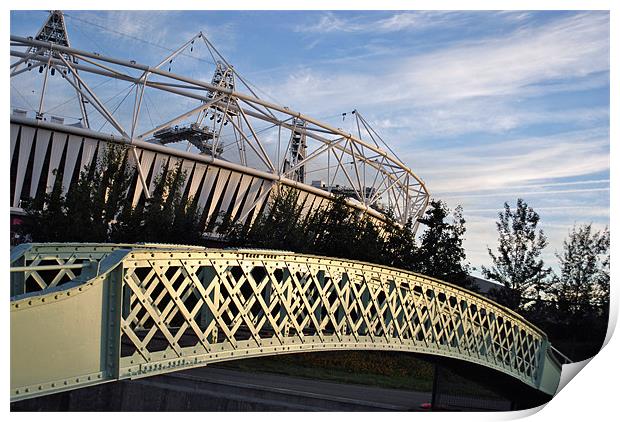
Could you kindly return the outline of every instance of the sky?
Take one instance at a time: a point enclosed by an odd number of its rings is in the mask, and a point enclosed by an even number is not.
[[[609,107],[609,13],[604,11],[263,11],[65,11],[71,46],[152,65],[201,30],[257,91],[261,97],[347,130],[354,121],[341,115],[356,108],[409,167],[424,180],[434,198],[444,200],[450,207],[463,206],[467,230],[465,244],[468,260],[478,273],[481,265],[491,265],[486,247],[497,248],[496,219],[505,201],[513,205],[521,197],[541,215],[541,226],[550,241],[543,256],[547,264],[556,268],[556,256],[572,225],[592,223],[598,230],[609,225],[610,166]],[[207,49],[173,62],[171,71],[208,81],[212,78]],[[48,14],[43,11],[12,11],[11,35],[34,36]],[[37,89],[25,78],[11,80],[11,106],[30,108],[38,101]],[[112,105],[121,99],[127,84],[113,82],[105,85]],[[157,109],[158,98],[151,98],[152,120],[171,110]],[[56,112],[72,115],[70,107],[59,106]]]

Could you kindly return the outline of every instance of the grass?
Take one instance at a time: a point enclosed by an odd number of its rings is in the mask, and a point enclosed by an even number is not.
[[[434,364],[418,358],[411,353],[370,351],[339,351],[337,352],[317,352],[292,354],[245,359],[219,363],[213,366],[257,373],[271,373],[303,378],[362,385],[426,392],[433,391]],[[497,394],[473,381],[458,375],[446,368],[442,367],[439,391],[445,394],[485,398],[501,398]]]
[[[305,378],[389,388],[423,391],[431,391],[434,371],[432,364],[406,354],[362,351],[344,351],[340,352],[320,352],[295,354],[246,359],[221,363],[216,366],[251,372],[265,372]]]

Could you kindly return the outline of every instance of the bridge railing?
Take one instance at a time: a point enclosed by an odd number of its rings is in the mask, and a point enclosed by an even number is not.
[[[41,291],[63,285],[79,277],[84,269],[87,269],[86,278],[92,278],[98,274],[98,263],[112,252],[119,249],[154,248],[163,248],[172,249],[176,248],[193,249],[205,249],[195,246],[155,244],[131,244],[71,243],[28,243],[15,246],[11,251],[10,259],[11,269],[11,297]]]
[[[72,283],[15,297],[11,302],[12,394],[16,399],[115,379],[136,378],[198,366],[213,362],[259,356],[310,351],[355,349],[404,351],[445,356],[477,363],[508,374],[533,387],[552,394],[559,378],[558,363],[550,357],[548,341],[544,333],[515,313],[467,290],[420,275],[366,263],[278,251],[185,249],[171,247],[140,245],[131,249],[118,246],[97,262],[97,271],[74,278]],[[32,350],[56,350],[51,361],[36,361]]]

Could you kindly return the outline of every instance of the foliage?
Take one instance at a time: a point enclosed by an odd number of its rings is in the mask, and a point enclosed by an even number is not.
[[[35,242],[58,242],[65,241],[65,237],[66,233],[65,229],[69,223],[66,214],[66,209],[64,197],[62,195],[61,177],[56,177],[56,182],[50,191],[29,199],[23,202],[23,208],[26,213],[26,217],[20,227],[20,231],[24,238],[29,238]]]
[[[508,203],[504,203],[504,211],[499,214],[499,220],[496,224],[498,232],[498,242],[497,255],[488,249],[489,254],[493,262],[493,266],[489,268],[483,266],[482,271],[485,276],[500,283],[504,287],[493,292],[496,300],[514,310],[523,310],[528,299],[539,299],[541,294],[547,287],[547,277],[552,269],[546,268],[540,256],[542,251],[547,245],[547,239],[542,230],[536,230],[540,219],[538,214],[521,199],[517,199],[516,209],[512,210]]]
[[[609,257],[610,235],[609,230],[593,231],[591,224],[573,227],[564,243],[562,252],[556,254],[560,265],[560,274],[555,276],[549,290],[555,299],[549,307],[549,314],[553,315],[552,322],[542,324],[547,325],[555,337],[572,340],[566,348],[567,352],[579,358],[591,357],[600,345],[606,333],[609,302]],[[581,347],[580,351],[575,350],[573,345],[581,343],[591,344],[591,348]]]
[[[564,240],[562,253],[556,254],[560,265],[560,275],[554,277],[554,283],[551,290],[555,294],[560,317],[569,316],[579,319],[592,312],[592,306],[600,306],[608,302],[609,264],[609,257],[610,235],[609,230],[605,229],[599,232],[593,232],[591,224],[575,227],[570,231],[568,239]]]
[[[28,216],[22,230],[30,235],[33,241],[108,242],[111,229],[119,210],[125,206],[128,189],[135,171],[127,160],[127,149],[122,146],[109,146],[100,153],[101,158],[82,170],[76,184],[68,191],[66,196],[62,195],[62,172],[56,172],[55,183],[50,193],[42,193],[36,198],[29,200],[24,208]]]
[[[149,200],[142,199],[133,208],[130,185],[138,183],[136,169],[129,161],[128,149],[123,146],[108,146],[92,164],[82,170],[78,180],[68,192],[66,196],[62,195],[62,174],[58,174],[52,190],[27,201],[24,207],[27,216],[22,227],[23,233],[29,235],[33,241],[48,242],[106,242],[129,243],[147,242],[200,244],[203,240],[200,225],[201,211],[195,199],[185,197],[182,189],[187,175],[181,171],[180,163],[173,169],[164,168],[155,180],[154,192]]]
[[[416,258],[413,262],[415,271],[446,281],[472,289],[471,281],[468,279],[469,265],[465,262],[466,256],[463,246],[463,237],[465,233],[465,221],[463,217],[462,207],[458,206],[452,216],[452,223],[445,221],[451,211],[441,200],[432,200],[423,218],[418,221],[427,228],[421,236],[421,243],[417,251]]]
[[[304,215],[298,201],[298,192],[281,186],[277,193],[273,195],[267,208],[256,220],[252,226],[248,225],[233,227],[227,235],[231,244],[262,248],[283,249],[306,253],[359,260],[418,272],[471,288],[467,283],[468,265],[464,263],[465,253],[462,244],[465,227],[460,206],[454,213],[452,222],[444,221],[450,210],[440,201],[433,201],[424,218],[419,221],[428,228],[423,235],[421,247],[417,246],[411,219],[404,225],[396,224],[392,214],[388,213],[387,221],[381,225],[366,214],[351,210],[344,197],[338,197],[326,207],[317,209]]]

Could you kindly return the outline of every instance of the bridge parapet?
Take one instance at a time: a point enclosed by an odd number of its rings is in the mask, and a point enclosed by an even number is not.
[[[165,245],[65,245],[69,254],[71,247],[81,249],[72,255],[56,255],[63,265],[74,265],[77,259],[93,258],[87,270],[64,285],[48,283],[43,290],[19,295],[11,299],[11,399],[16,400],[117,379],[137,378],[199,366],[214,362],[267,355],[327,350],[387,350],[439,355],[480,364],[508,374],[550,395],[556,391],[561,366],[550,352],[546,335],[517,314],[479,295],[441,281],[417,274],[360,262],[277,251],[249,250],[216,250]],[[14,268],[23,267],[22,259],[46,256],[46,245],[37,245],[12,262]],[[36,358],[40,350],[50,351],[47,359]]]

